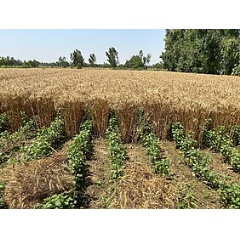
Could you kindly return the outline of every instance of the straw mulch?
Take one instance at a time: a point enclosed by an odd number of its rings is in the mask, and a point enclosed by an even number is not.
[[[145,209],[168,208],[175,208],[177,200],[177,196],[176,191],[173,186],[165,178],[158,175],[154,174],[150,166],[136,158],[133,151],[129,159],[130,159],[127,163],[126,174],[121,178],[117,184],[115,193],[113,201],[110,208],[141,209],[139,208]]]
[[[173,188],[166,179],[153,174],[149,169],[141,164],[134,164],[132,162],[127,170],[127,174],[121,178],[116,189],[116,192],[114,200],[110,208],[123,208],[127,209],[136,208],[150,209],[159,208],[174,208],[176,202],[177,196],[174,191]]]
[[[5,191],[4,198],[9,208],[33,208],[37,202],[41,202],[44,198],[66,191],[70,190],[73,186],[73,177],[69,171],[68,172],[66,157],[66,152],[61,151],[50,157],[38,160],[23,164],[14,168],[11,174],[11,176],[8,180]]]

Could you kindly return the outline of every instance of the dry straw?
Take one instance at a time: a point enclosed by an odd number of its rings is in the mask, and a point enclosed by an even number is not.
[[[37,203],[42,201],[46,197],[66,191],[73,189],[73,178],[71,174],[68,170],[66,160],[66,152],[60,152],[49,158],[39,160],[28,163],[24,163],[23,165],[17,166],[12,170],[11,177],[10,174],[7,180],[5,177],[6,186],[5,191],[4,198],[9,208],[33,208]]]
[[[133,163],[129,163],[127,167],[127,171],[125,176],[123,176],[117,185],[116,192],[110,208],[138,209],[139,208],[147,209],[162,208],[174,208],[177,200],[177,195],[174,190],[172,185],[165,179],[153,174],[149,167],[143,165],[142,163],[135,162]]]

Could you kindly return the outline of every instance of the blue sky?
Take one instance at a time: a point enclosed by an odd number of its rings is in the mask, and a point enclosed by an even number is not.
[[[120,63],[123,63],[133,55],[138,54],[139,50],[143,50],[144,55],[150,53],[152,56],[150,64],[158,63],[160,61],[159,57],[164,48],[164,40],[165,30],[161,29],[157,30],[149,29],[144,30],[140,29],[125,29],[127,30],[116,29],[112,30],[108,29],[103,30],[99,29],[94,30],[94,29],[89,30],[85,29],[77,30],[68,29],[64,30],[54,30],[48,29],[44,30],[38,29],[33,30],[29,29],[15,29],[10,30],[0,30],[0,57],[12,56],[17,59],[26,60],[35,59],[42,62],[56,62],[60,56],[65,56],[69,62],[70,58],[70,54],[73,50],[78,49],[82,52],[85,62],[88,62],[89,55],[93,52],[96,56],[98,63],[108,62],[105,53],[109,47],[115,47],[119,54],[119,59]]]

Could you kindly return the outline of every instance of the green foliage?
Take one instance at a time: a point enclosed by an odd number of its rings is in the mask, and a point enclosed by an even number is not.
[[[106,52],[107,59],[112,68],[115,69],[119,63],[118,57],[118,53],[114,47],[110,47],[112,48],[109,48],[108,52]]]
[[[84,190],[85,188],[87,172],[86,165],[86,160],[91,158],[93,148],[92,143],[92,123],[89,119],[83,123],[82,124],[80,128],[80,133],[75,137],[73,141],[70,145],[68,149],[68,158],[69,168],[71,172],[75,177],[75,191],[80,192]]]
[[[52,152],[53,148],[57,146],[59,141],[63,138],[64,126],[64,120],[58,117],[51,123],[50,127],[41,129],[37,134],[36,138],[30,146],[26,146],[22,148],[23,156],[24,159],[28,161],[46,156],[50,154]]]
[[[235,146],[239,146],[240,144],[240,125],[236,126],[235,126],[233,138],[233,143]]]
[[[163,157],[161,148],[160,147],[160,142],[158,137],[153,133],[153,129],[152,125],[148,122],[145,122],[145,123],[140,134],[141,139],[143,142],[143,144],[147,149],[148,154],[151,160],[152,165],[155,173],[157,173],[163,175],[168,175],[169,173],[169,160]]]
[[[233,68],[232,73],[231,75],[236,76],[240,76],[240,64],[237,65]]]
[[[222,42],[221,43],[221,66],[220,73],[223,74],[232,75],[230,74],[235,74],[235,67],[238,62],[239,62],[240,58],[240,52],[239,48],[240,40],[239,42],[240,36],[239,34],[238,38],[233,37],[229,38],[230,37],[223,38]]]
[[[42,201],[44,202],[36,204],[35,208],[40,209],[72,209],[76,208],[80,201],[80,199],[83,195],[86,185],[87,170],[86,165],[86,160],[89,159],[92,154],[92,122],[89,120],[87,120],[81,124],[80,129],[80,133],[74,138],[72,143],[68,146],[68,160],[69,168],[71,172],[74,176],[75,184],[73,191],[69,192],[65,192],[61,194],[57,194],[47,198]]]
[[[192,209],[197,208],[196,201],[197,203],[197,200],[195,196],[193,191],[192,190],[192,186],[188,184],[187,184],[183,186],[183,187],[180,191],[180,195],[178,199],[177,208],[180,209]]]
[[[146,67],[146,64],[149,64],[151,58],[151,54],[146,55],[148,56],[143,56],[143,51],[141,51],[143,50],[139,51],[139,55],[133,55],[130,60],[127,60],[125,64],[125,67],[129,68],[138,69]]]
[[[19,142],[20,142],[27,138],[27,133],[30,131],[35,129],[35,118],[33,118],[29,120],[25,117],[25,114],[22,114],[23,126],[17,131],[13,133],[12,134],[7,131],[2,132],[0,138],[0,164],[5,162],[9,160],[11,157],[11,152],[19,148]]]
[[[70,57],[73,62],[74,67],[76,67],[80,69],[80,67],[81,69],[84,63],[84,59],[82,55],[81,51],[80,51],[77,49],[73,51],[74,52],[70,54]]]
[[[76,198],[74,193],[68,193],[67,192],[60,194],[56,194],[43,200],[43,202],[39,203],[35,206],[35,209],[73,209],[75,208],[77,203]]]
[[[91,66],[94,66],[96,61],[96,57],[95,54],[90,54],[90,58],[88,60]]]
[[[240,172],[240,153],[239,149],[234,148],[234,144],[232,140],[230,138],[225,127],[221,126],[216,130],[205,130],[204,132],[205,144],[210,147],[213,151],[221,153],[223,156],[224,161],[228,163],[232,166],[233,170],[237,172]],[[238,143],[239,137],[239,127],[236,127],[234,138],[235,143]]]
[[[240,208],[240,187],[235,184],[228,184],[223,180],[221,175],[216,173],[212,172],[209,167],[209,158],[200,153],[199,149],[195,149],[190,146],[180,146],[180,149],[184,150],[184,154],[187,158],[188,164],[192,169],[195,173],[196,177],[204,182],[210,187],[214,189],[218,190],[221,196],[221,200],[223,204],[226,208]],[[180,140],[178,136],[179,134],[182,135],[183,127],[178,123],[174,123],[172,127],[172,131],[173,137],[177,140],[180,145],[192,145],[191,138],[189,142],[183,142],[190,139],[187,137],[182,137],[182,142],[178,141]],[[225,138],[225,127],[220,127],[218,131],[217,135],[210,133],[210,135],[205,135],[205,139],[206,139],[208,143],[212,143],[210,139],[217,139],[221,141],[226,141],[222,138]],[[215,147],[213,148],[223,151],[223,149],[218,143],[212,142]],[[187,149],[189,151],[186,153]]]
[[[180,122],[176,122],[172,124],[172,129],[171,127],[173,139],[175,141],[176,145],[176,147],[177,149],[181,147],[181,143],[185,140],[183,140],[185,136],[184,133],[184,129],[181,123]]]
[[[108,143],[108,147],[110,151],[110,158],[109,158],[111,162],[111,179],[116,180],[124,174],[125,169],[126,151],[122,141],[121,136],[119,129],[117,125],[117,121],[115,117],[111,117],[109,121],[109,123],[106,134],[107,136]]]
[[[3,192],[5,188],[4,184],[0,181],[0,209],[2,209],[6,208],[6,204],[3,197]]]
[[[34,67],[35,68],[39,66],[40,62],[36,61],[37,60],[22,61],[18,59],[19,60],[14,59],[14,57],[6,56],[8,57],[1,57],[0,55],[0,67],[21,67],[30,68]]]
[[[183,127],[178,121],[177,123],[173,123],[172,130],[173,138],[175,138],[178,143],[180,150],[182,150],[186,159],[186,161],[189,166],[193,170],[195,174],[198,179],[203,181],[210,187],[216,189],[214,188],[219,188],[220,185],[219,180],[219,176],[221,176],[210,171],[209,167],[210,159],[208,156],[202,154],[199,149],[196,148],[198,142],[193,139],[193,134],[191,134],[191,133],[186,136],[183,135]],[[180,137],[178,136],[181,135]]]
[[[62,67],[65,68],[69,66],[69,64],[66,59],[66,57],[59,57],[59,61],[57,63],[58,67]]]
[[[232,209],[239,209],[240,207],[240,189],[239,185],[235,184],[229,184],[231,185],[223,184],[219,190],[221,197],[223,203],[225,207]]]
[[[171,71],[192,72],[198,73],[219,74],[231,74],[235,65],[239,64],[240,54],[239,43],[240,31],[232,29],[228,30],[216,29],[174,29],[172,30],[166,30],[165,41],[165,50],[160,57],[163,61],[164,68],[165,68]]]
[[[0,113],[0,133],[5,131],[6,129],[7,131],[8,122],[8,118],[6,113],[2,113],[1,115]]]

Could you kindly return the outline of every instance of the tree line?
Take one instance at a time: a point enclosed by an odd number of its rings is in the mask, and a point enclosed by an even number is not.
[[[170,71],[189,72],[211,74],[240,75],[240,30],[232,29],[225,30],[223,29],[193,29],[189,30],[183,29],[174,29],[170,30],[166,30],[165,39],[165,50],[160,57],[162,60],[164,68]]]
[[[114,47],[110,47],[105,53],[107,58],[108,63],[100,64],[96,64],[97,57],[94,53],[90,54],[89,58],[87,63],[82,55],[81,51],[78,49],[74,50],[70,55],[71,62],[68,62],[65,56],[60,56],[57,62],[48,63],[46,62],[41,62],[34,60],[25,61],[17,60],[12,57],[7,56],[6,58],[0,56],[0,67],[31,67],[29,68],[36,67],[64,67],[62,68],[70,67],[74,67],[80,69],[83,67],[101,67],[105,68],[109,67],[114,69],[118,68],[126,68],[143,69],[147,68],[151,58],[151,53],[144,56],[142,50],[139,51],[139,54],[132,56],[128,61],[127,59],[125,64],[119,64],[118,53]]]
[[[159,63],[150,66],[151,54],[144,55],[141,49],[138,54],[134,55],[123,64],[119,64],[118,53],[114,47],[111,47],[105,52],[108,63],[100,64],[96,64],[96,56],[94,53],[90,54],[86,63],[79,49],[74,50],[70,55],[71,62],[67,61],[65,56],[59,58],[57,62],[47,63],[39,62],[35,60],[26,61],[16,60],[12,57],[0,57],[0,66],[11,67],[65,67],[74,67],[78,68],[87,67],[98,67],[118,69],[143,69],[152,68],[171,71],[200,73],[211,74],[240,75],[240,30],[234,29],[168,29],[165,33],[165,48],[164,52],[160,55],[160,59]]]

